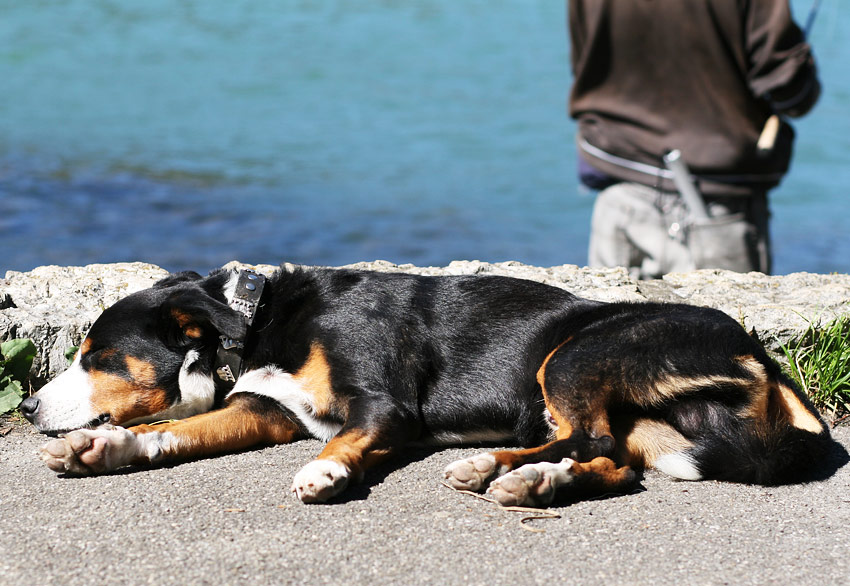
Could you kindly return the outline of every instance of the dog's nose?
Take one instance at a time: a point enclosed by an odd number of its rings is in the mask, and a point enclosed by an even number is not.
[[[35,397],[27,397],[19,406],[20,411],[26,419],[32,422],[38,411],[40,404],[39,399]]]

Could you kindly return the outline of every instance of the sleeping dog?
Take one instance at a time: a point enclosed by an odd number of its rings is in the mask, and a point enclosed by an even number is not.
[[[302,502],[325,502],[361,479],[367,469],[414,444],[515,444],[523,449],[485,452],[451,464],[443,474],[453,487],[489,492],[499,503],[544,506],[555,500],[625,492],[636,484],[636,472],[649,466],[682,480],[714,479],[761,484],[787,483],[805,479],[830,444],[828,429],[807,400],[736,321],[716,310],[676,304],[593,302],[540,283],[498,276],[422,276],[337,269],[282,268],[269,278],[251,271],[217,270],[205,278],[193,272],[177,273],[106,308],[87,333],[70,368],[21,405],[21,412],[42,432],[56,437],[42,448],[41,457],[52,470],[73,475],[101,474],[128,465],[175,462],[312,437],[328,442],[318,456],[295,475],[292,488]]]

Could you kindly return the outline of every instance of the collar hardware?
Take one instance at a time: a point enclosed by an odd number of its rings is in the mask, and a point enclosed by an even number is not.
[[[248,268],[240,271],[233,299],[228,305],[244,317],[246,328],[244,339],[235,339],[220,335],[220,342],[217,350],[214,368],[216,386],[227,391],[232,389],[241,373],[242,361],[242,353],[259,305],[266,281],[266,277]]]
[[[244,348],[244,342],[237,340],[232,339],[225,336],[219,336],[220,344],[223,349],[228,350],[235,348],[242,349]]]
[[[226,364],[216,369],[216,373],[220,380],[224,382],[229,383],[235,384],[236,378],[233,374],[231,369],[229,365]]]

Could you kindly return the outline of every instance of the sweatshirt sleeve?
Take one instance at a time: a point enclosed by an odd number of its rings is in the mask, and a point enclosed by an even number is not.
[[[803,31],[792,21],[788,0],[758,0],[745,3],[748,11],[746,18],[746,48],[749,60],[748,81],[754,94],[769,101],[776,112],[791,116],[802,116],[813,107],[820,94],[820,86],[817,76],[817,71],[811,47],[806,41]]]

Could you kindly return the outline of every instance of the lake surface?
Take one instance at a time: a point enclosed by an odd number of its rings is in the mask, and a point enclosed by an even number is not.
[[[174,270],[190,268],[204,272],[233,259],[254,263],[290,262],[331,265],[378,259],[422,265],[444,265],[454,259],[517,260],[542,266],[585,263],[593,194],[580,189],[576,177],[574,127],[564,108],[570,82],[564,3],[552,0],[282,1],[234,0],[122,2],[118,0],[0,1],[0,273],[43,265],[143,260]],[[799,139],[791,173],[772,195],[775,271],[850,272],[850,194],[850,34],[850,4],[825,0],[812,34],[825,92],[814,113],[795,124]],[[810,2],[793,2],[798,22],[805,20]]]

